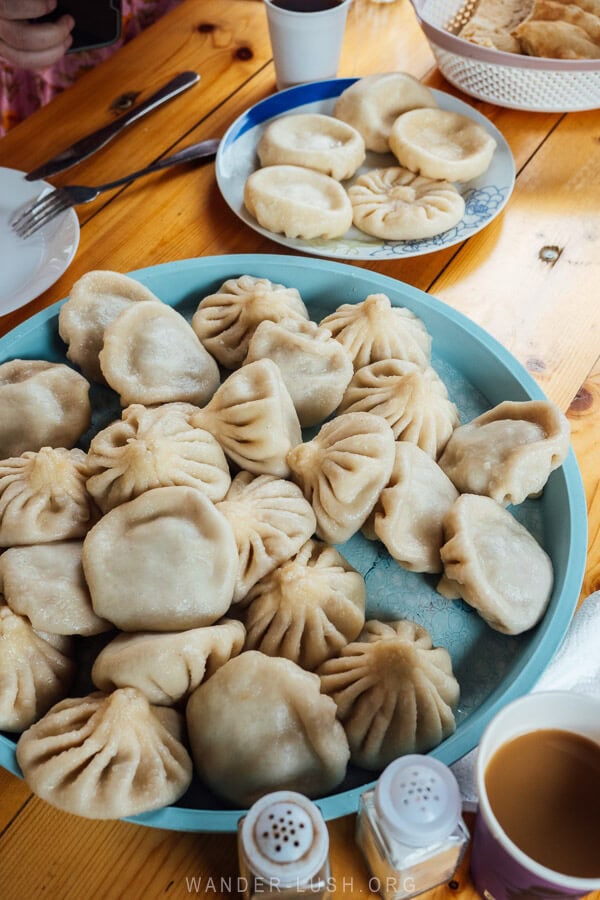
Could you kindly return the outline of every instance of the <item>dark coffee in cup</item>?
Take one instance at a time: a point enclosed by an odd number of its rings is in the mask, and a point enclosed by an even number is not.
[[[331,9],[340,4],[341,0],[272,0],[273,5],[286,10],[294,12],[304,12],[313,13]]]
[[[556,872],[580,878],[600,878],[600,744],[586,737],[567,731],[555,729],[540,729],[518,736],[496,749],[485,769],[485,787],[491,809],[507,837],[531,859]]]

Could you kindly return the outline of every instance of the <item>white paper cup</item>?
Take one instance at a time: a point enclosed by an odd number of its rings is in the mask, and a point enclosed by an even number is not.
[[[509,704],[497,714],[486,728],[479,746],[476,768],[476,779],[479,801],[471,859],[471,872],[476,890],[487,900],[511,900],[516,896],[557,899],[583,896],[591,891],[600,889],[600,878],[579,878],[560,874],[531,859],[510,840],[501,827],[490,806],[485,787],[485,771],[491,758],[500,747],[520,735],[543,729],[556,729],[572,732],[600,743],[600,702],[592,697],[561,691],[533,692]]]
[[[275,67],[277,86],[280,90],[299,84],[336,77],[339,63],[348,9],[353,0],[343,0],[332,8],[316,12],[295,12],[278,7],[270,0],[265,0],[268,24]]]

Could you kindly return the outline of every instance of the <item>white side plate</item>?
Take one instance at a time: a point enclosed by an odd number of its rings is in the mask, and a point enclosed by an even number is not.
[[[60,277],[70,265],[79,244],[79,222],[75,211],[71,209],[61,214],[38,232],[26,239],[19,238],[12,230],[9,223],[15,210],[53,187],[45,181],[26,182],[21,171],[0,167],[0,316],[16,310],[37,297]]]
[[[441,91],[433,91],[440,108],[461,113],[483,127],[497,141],[497,147],[488,170],[481,177],[457,186],[466,202],[465,216],[456,226],[432,238],[409,241],[387,241],[367,235],[353,226],[342,238],[328,240],[322,239],[310,240],[290,239],[262,228],[246,209],[243,202],[244,185],[247,178],[259,165],[255,150],[268,121],[286,114],[313,113],[332,115],[336,98],[357,79],[347,78],[316,82],[291,88],[269,97],[250,108],[235,121],[222,139],[216,159],[216,177],[223,197],[236,215],[251,228],[280,244],[312,255],[351,260],[369,259],[374,260],[412,257],[443,249],[464,241],[490,223],[506,205],[514,187],[515,171],[513,156],[505,139],[487,118],[466,103]],[[392,155],[368,152],[365,163],[347,185],[370,168],[399,165]]]

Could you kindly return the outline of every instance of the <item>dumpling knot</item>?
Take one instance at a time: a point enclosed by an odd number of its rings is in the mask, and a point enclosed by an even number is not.
[[[50,494],[57,500],[63,495],[75,496],[81,493],[81,481],[78,475],[85,463],[85,454],[80,451],[66,451],[60,448],[56,449],[45,447],[35,454],[23,454],[30,457],[24,469],[30,487],[33,491]]]
[[[394,200],[403,203],[410,204],[414,203],[417,198],[417,193],[414,188],[408,185],[396,185],[389,190],[389,197]]]
[[[379,316],[391,308],[391,304],[389,298],[384,294],[371,294],[365,300],[363,306],[364,314],[376,322]]]

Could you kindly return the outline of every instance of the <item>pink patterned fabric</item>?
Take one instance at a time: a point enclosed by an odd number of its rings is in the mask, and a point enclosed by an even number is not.
[[[48,102],[59,92],[70,85],[85,71],[108,57],[119,47],[178,4],[181,0],[122,0],[123,18],[122,36],[119,42],[109,47],[94,51],[82,51],[67,55],[58,63],[46,69],[34,71],[17,68],[0,58],[0,137],[20,121]]]

